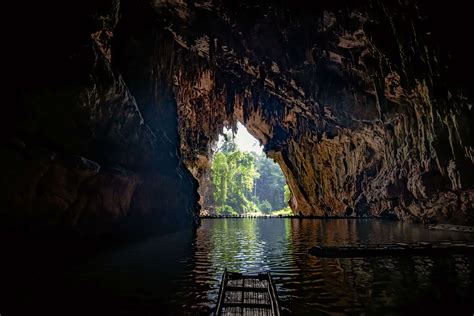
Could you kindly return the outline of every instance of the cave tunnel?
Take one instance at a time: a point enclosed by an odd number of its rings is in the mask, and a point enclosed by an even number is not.
[[[0,230],[3,239],[2,292],[10,293],[0,301],[0,314],[29,314],[29,309],[54,314],[96,314],[89,308],[98,305],[97,313],[133,315],[160,314],[212,314],[224,266],[241,272],[271,270],[286,314],[346,313],[405,314],[422,302],[426,312],[461,310],[472,313],[473,255],[443,260],[410,257],[357,262],[345,259],[336,263],[302,255],[312,246],[364,242],[437,242],[441,240],[471,242],[474,222],[473,133],[472,57],[465,45],[470,18],[467,3],[435,3],[419,0],[397,1],[350,1],[106,0],[69,3],[54,1],[24,1],[13,6],[7,21],[11,29],[5,40],[12,55],[6,68],[10,83],[1,118],[2,153]],[[280,166],[291,193],[289,206],[294,217],[275,219],[199,219],[205,184],[209,179],[213,146],[224,129],[240,122],[263,146],[264,154]],[[383,287],[380,291],[365,282],[363,271]],[[332,280],[334,270],[349,272],[350,278]],[[65,302],[53,304],[49,298],[56,295]],[[305,283],[303,271],[314,271]],[[387,267],[399,269],[390,278]],[[324,270],[322,279],[315,276],[319,268]],[[42,291],[42,283],[54,289]],[[291,284],[307,284],[293,290]],[[170,284],[168,290],[155,284]],[[209,273],[205,282],[198,276]],[[417,294],[410,295],[415,282]],[[192,294],[180,292],[179,285]],[[77,304],[82,294],[85,304]]]

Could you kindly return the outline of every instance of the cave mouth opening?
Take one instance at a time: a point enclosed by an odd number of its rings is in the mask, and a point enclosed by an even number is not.
[[[238,122],[231,128],[225,127],[212,147],[208,180],[208,187],[201,197],[201,216],[247,216],[288,215],[292,212],[288,205],[289,191],[286,179],[279,165],[265,155],[261,142],[254,137],[242,123]]]

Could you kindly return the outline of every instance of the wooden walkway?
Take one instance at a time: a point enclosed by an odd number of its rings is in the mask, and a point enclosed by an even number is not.
[[[407,244],[403,243],[389,244],[373,244],[342,246],[318,246],[314,247],[309,250],[310,254],[320,257],[327,258],[340,258],[363,257],[390,256],[442,256],[455,254],[474,255],[474,242],[454,242],[444,242],[430,243],[422,242]]]
[[[260,274],[245,274],[229,272],[226,269],[223,274],[219,295],[219,300],[216,309],[215,315],[227,315],[231,316],[244,315],[262,315],[260,316],[280,315],[280,310],[276,290],[269,272]]]

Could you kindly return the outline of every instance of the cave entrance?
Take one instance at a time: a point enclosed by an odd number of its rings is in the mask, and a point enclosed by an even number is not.
[[[285,177],[279,165],[265,155],[263,147],[257,139],[250,134],[244,125],[238,122],[233,129],[225,128],[213,147],[209,173],[209,184],[202,202],[201,216],[253,216],[278,215],[292,214],[288,206],[289,192]]]

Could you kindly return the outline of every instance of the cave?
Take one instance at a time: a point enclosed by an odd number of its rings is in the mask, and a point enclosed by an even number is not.
[[[224,128],[242,124],[262,144],[264,153],[281,167],[291,194],[287,205],[300,220],[331,219],[352,227],[347,217],[359,222],[391,220],[396,225],[437,224],[469,230],[474,223],[473,138],[473,101],[471,76],[474,63],[466,46],[470,17],[467,3],[434,3],[420,0],[392,1],[347,1],[113,0],[70,2],[54,1],[27,1],[14,5],[8,21],[11,29],[6,40],[10,54],[7,79],[12,83],[2,116],[2,160],[0,228],[4,237],[12,241],[5,253],[17,254],[19,246],[40,257],[38,245],[55,244],[48,254],[57,259],[57,247],[89,257],[91,248],[99,249],[178,234],[209,241],[213,238],[199,231],[200,213],[210,179],[210,169],[213,147]],[[281,231],[326,232],[321,238],[337,238],[337,224],[299,224],[290,218]],[[444,308],[473,308],[465,299],[445,294]],[[369,231],[384,237],[395,229],[377,226]],[[156,311],[173,314],[174,309],[160,300]],[[173,248],[191,252],[191,243],[180,240]],[[383,313],[388,310],[368,308],[365,301],[359,311]],[[19,261],[12,257],[3,270],[14,269]],[[468,293],[473,285],[472,273],[466,289],[454,291]],[[472,272],[472,257],[465,259],[467,270]],[[472,240],[471,234],[446,238]],[[12,295],[12,302],[19,302],[20,288]],[[171,254],[165,267],[180,259]],[[115,304],[112,295],[103,302]],[[241,227],[245,232],[252,224]]]

